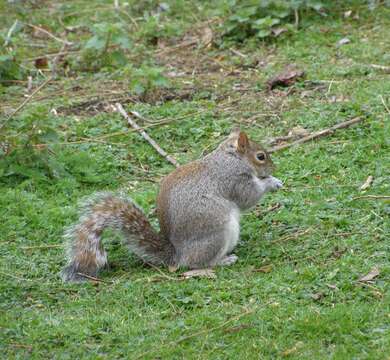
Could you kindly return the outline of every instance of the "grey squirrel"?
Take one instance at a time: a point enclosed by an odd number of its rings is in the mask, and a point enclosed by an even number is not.
[[[199,160],[191,162],[176,169],[162,180],[157,200],[157,213],[160,225],[160,233],[156,232],[141,209],[130,199],[107,193],[100,194],[87,203],[78,223],[72,226],[65,235],[69,239],[68,264],[62,271],[63,281],[82,281],[89,277],[95,277],[98,270],[107,264],[107,257],[101,242],[101,235],[104,229],[110,227],[121,231],[130,250],[148,263],[173,267],[188,267],[192,269],[234,264],[238,257],[231,253],[239,240],[239,221],[240,213],[254,206],[267,191],[276,190],[282,186],[282,182],[271,175],[274,165],[267,151],[260,145],[248,139],[247,134],[235,128],[226,140],[221,143],[214,151]]]

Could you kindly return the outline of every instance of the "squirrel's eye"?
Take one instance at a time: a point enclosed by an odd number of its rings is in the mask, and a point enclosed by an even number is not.
[[[256,156],[257,160],[262,161],[266,160],[265,159],[265,154],[263,153],[258,153]]]

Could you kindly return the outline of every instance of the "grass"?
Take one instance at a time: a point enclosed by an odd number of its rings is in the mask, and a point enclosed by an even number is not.
[[[136,64],[152,59],[150,63],[178,75],[170,78],[168,89],[152,85],[142,97],[134,97],[129,90],[129,77],[110,65],[94,71],[82,69],[87,59],[79,60],[77,54],[67,55],[71,67],[67,70],[61,61],[57,77],[7,123],[6,143],[24,135],[19,124],[32,124],[55,131],[55,139],[27,138],[50,144],[50,152],[39,146],[35,157],[22,149],[18,155],[3,155],[1,160],[0,289],[0,348],[4,358],[42,358],[221,359],[225,358],[358,359],[390,359],[390,303],[389,299],[390,207],[387,199],[354,199],[363,195],[390,195],[389,119],[390,95],[389,76],[369,64],[389,65],[390,46],[387,31],[390,25],[390,9],[383,6],[368,12],[364,2],[351,3],[351,9],[359,12],[359,19],[343,18],[341,8],[326,18],[302,16],[300,30],[267,42],[249,42],[240,45],[172,48],[188,36],[199,36],[206,20],[218,15],[216,11],[226,5],[221,1],[209,6],[196,2],[172,1],[170,11],[155,24],[153,19],[142,18],[142,3],[131,2],[128,13],[134,16],[137,26],[130,37],[135,44],[134,52],[124,52]],[[139,124],[146,126],[169,119],[168,123],[149,127],[147,131],[164,148],[182,163],[198,158],[216,146],[235,124],[240,124],[257,141],[285,134],[296,125],[314,132],[357,116],[365,116],[364,123],[318,140],[274,154],[278,177],[286,183],[283,190],[267,196],[259,207],[242,217],[241,240],[236,252],[240,259],[234,266],[216,269],[217,279],[192,279],[179,282],[178,277],[146,267],[124,249],[115,234],[107,234],[105,241],[111,268],[98,275],[106,282],[77,285],[62,283],[58,274],[64,263],[62,235],[65,227],[77,219],[77,200],[100,190],[126,191],[152,215],[159,180],[173,169],[135,133],[127,130],[124,120],[109,107],[119,96],[128,109],[137,111],[150,121]],[[80,1],[69,1],[47,6],[42,2],[31,2],[24,10],[12,4],[1,3],[1,34],[6,34],[16,18],[47,27],[61,37],[65,26],[88,25],[102,21],[113,22],[118,19],[111,1],[94,1],[95,8]],[[26,29],[15,34],[13,48],[33,76],[34,87],[42,83],[43,77],[29,59],[60,50],[61,44],[52,39],[35,37]],[[265,81],[292,62],[306,71],[306,80],[286,89],[266,90]],[[26,81],[1,87],[3,118],[23,101]],[[88,39],[88,30],[67,33],[67,39],[76,43]],[[376,266],[381,273],[371,282],[362,283],[357,280]],[[154,37],[157,28],[162,31],[161,37],[170,52],[160,53]],[[364,193],[359,189],[370,174],[375,179]],[[221,41],[217,24],[211,23],[215,42]],[[347,36],[352,42],[339,47],[336,42]],[[232,53],[230,47],[239,50],[245,57]],[[268,212],[277,203],[280,207]]]

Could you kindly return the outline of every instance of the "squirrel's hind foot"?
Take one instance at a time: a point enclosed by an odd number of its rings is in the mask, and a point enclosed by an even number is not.
[[[234,264],[238,260],[238,256],[234,254],[232,254],[227,256],[226,256],[219,261],[218,264],[218,265],[223,266],[229,266]]]

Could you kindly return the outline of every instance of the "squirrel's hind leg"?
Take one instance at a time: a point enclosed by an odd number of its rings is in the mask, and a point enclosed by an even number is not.
[[[234,254],[231,254],[224,257],[219,261],[217,265],[224,266],[228,266],[232,265],[237,262],[238,258],[238,256]]]
[[[227,240],[222,231],[218,233],[210,234],[200,239],[192,239],[186,242],[178,255],[178,265],[191,268],[192,269],[201,269],[207,267],[213,267],[220,264],[222,265],[221,261],[226,258],[226,253],[227,255],[229,245]]]

